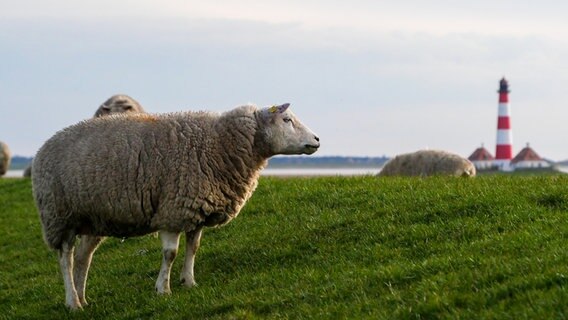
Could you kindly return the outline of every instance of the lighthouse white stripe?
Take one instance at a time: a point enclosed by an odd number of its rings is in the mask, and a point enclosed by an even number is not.
[[[507,103],[499,103],[498,114],[498,116],[510,116],[510,111],[509,104]]]
[[[497,145],[512,145],[512,134],[511,130],[505,130],[499,129],[501,130],[497,130]]]

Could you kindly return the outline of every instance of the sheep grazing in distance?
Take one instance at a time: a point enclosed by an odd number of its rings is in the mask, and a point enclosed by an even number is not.
[[[94,115],[94,118],[117,113],[145,113],[145,111],[139,103],[128,95],[118,94],[112,96],[103,103],[96,111]]]
[[[0,141],[0,176],[3,176],[8,170],[10,165],[11,159],[11,155],[10,151],[8,147],[4,142]]]
[[[94,118],[105,116],[113,114],[126,113],[145,113],[145,111],[139,103],[128,95],[118,94],[112,96],[105,101],[96,111],[93,117]],[[32,164],[29,164],[26,168],[23,173],[23,177],[27,178],[31,177],[32,169]]]
[[[476,176],[476,170],[474,165],[467,159],[455,154],[444,151],[436,150],[422,150],[416,152],[398,155],[386,163],[378,174],[380,176],[422,176],[443,175],[471,177]]]
[[[23,177],[27,178],[31,178],[31,170],[32,166],[30,163],[26,168],[23,173]]]
[[[248,104],[220,114],[207,112],[184,112],[160,115],[134,114],[127,117],[103,117],[87,120],[59,131],[42,146],[35,157],[32,176],[34,199],[39,210],[44,238],[49,247],[57,251],[65,285],[66,305],[72,309],[78,309],[86,305],[85,291],[88,269],[94,252],[105,236],[130,237],[159,231],[163,249],[163,258],[156,285],[157,293],[170,293],[170,270],[178,251],[180,233],[185,233],[187,242],[184,263],[180,279],[188,287],[194,286],[194,259],[199,246],[203,228],[221,226],[235,218],[255,190],[260,173],[270,157],[279,154],[313,154],[320,146],[319,138],[288,109],[288,104],[260,109]],[[75,240],[79,234],[81,238],[74,256]]]

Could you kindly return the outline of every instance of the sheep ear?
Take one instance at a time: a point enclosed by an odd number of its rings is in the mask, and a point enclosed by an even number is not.
[[[262,112],[265,118],[269,118],[274,115],[282,113],[286,111],[290,105],[289,103],[286,103],[282,105],[274,105],[270,107],[263,109],[263,112]]]
[[[273,113],[282,113],[286,111],[290,105],[289,103],[287,103],[277,106],[276,105],[269,108],[270,112]]]

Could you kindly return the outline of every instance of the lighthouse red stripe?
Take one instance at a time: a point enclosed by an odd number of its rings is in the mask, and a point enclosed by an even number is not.
[[[506,92],[500,92],[499,95],[499,102],[502,103],[508,103],[508,93]]]
[[[497,145],[496,148],[496,157],[494,157],[498,160],[508,160],[512,159],[512,145]]]
[[[499,118],[498,116],[498,123],[497,128],[500,129],[509,129],[511,128],[510,119],[509,117],[504,117],[500,116]]]

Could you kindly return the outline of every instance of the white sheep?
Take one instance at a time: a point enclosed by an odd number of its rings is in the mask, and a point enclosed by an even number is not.
[[[117,94],[112,96],[103,103],[96,111],[94,115],[94,118],[117,113],[145,113],[145,111],[139,103],[128,95],[121,94]]]
[[[386,163],[378,174],[380,176],[419,176],[446,175],[472,177],[476,175],[476,170],[474,165],[467,159],[455,154],[444,151],[436,150],[421,150],[416,152],[398,155]]]
[[[4,142],[0,141],[0,176],[3,176],[8,170],[10,166],[11,159],[11,155],[10,151],[8,147]]]
[[[261,109],[248,105],[220,114],[205,112],[188,112],[160,115],[138,114],[97,118],[84,121],[58,132],[41,147],[34,160],[32,179],[34,198],[39,211],[44,237],[48,246],[58,251],[65,287],[67,306],[74,310],[86,305],[85,292],[87,275],[93,253],[105,236],[130,237],[159,231],[163,249],[163,259],[155,289],[160,293],[170,293],[170,270],[178,249],[180,233],[185,232],[187,241],[185,259],[180,279],[187,287],[195,285],[193,267],[203,228],[223,225],[236,217],[257,186],[258,178],[269,157],[278,154],[312,154],[320,147],[319,138],[288,109],[289,104]],[[75,238],[79,235],[81,239],[74,257]]]

